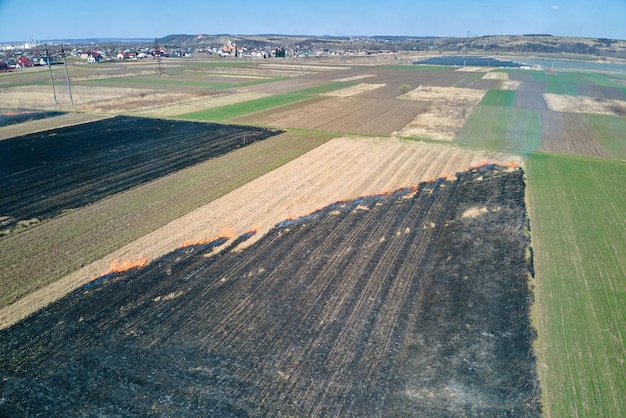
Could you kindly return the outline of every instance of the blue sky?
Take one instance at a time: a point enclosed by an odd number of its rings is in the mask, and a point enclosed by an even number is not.
[[[243,0],[239,1],[187,0],[171,1],[123,0],[0,0],[0,42],[86,38],[151,38],[174,34],[287,34],[355,36],[362,35],[437,36],[473,36],[500,34],[548,33],[554,35],[626,39],[626,0],[527,0],[523,1],[493,0],[462,1],[458,0],[347,0]]]

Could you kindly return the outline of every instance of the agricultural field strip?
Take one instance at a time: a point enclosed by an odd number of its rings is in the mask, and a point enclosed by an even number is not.
[[[290,92],[277,94],[261,98],[201,111],[197,112],[178,115],[177,118],[196,120],[217,121],[217,122],[229,120],[246,115],[294,103],[312,99],[319,95],[348,87],[352,87],[358,83],[353,82],[334,82],[332,83]]]
[[[135,110],[143,110],[161,106],[165,104],[192,101],[198,98],[206,97],[210,92],[186,91],[168,91],[143,88],[139,89],[133,88],[72,86],[73,105],[71,104],[68,89],[64,86],[57,86],[57,105],[55,105],[49,87],[43,86],[33,86],[29,87],[18,87],[4,90],[3,99],[8,107],[35,109],[52,109],[70,112],[115,114]]]
[[[202,80],[202,81],[173,79],[154,79],[129,77],[119,78],[115,77],[111,78],[90,80],[90,84],[134,84],[142,86],[143,85],[154,87],[161,86],[184,86],[204,88],[220,90],[221,89],[225,89],[242,88],[259,84],[269,83],[285,79],[284,77],[276,78],[264,78],[246,82],[232,83]]]
[[[588,117],[597,116],[620,120],[622,118],[618,118],[602,115],[586,115],[578,113],[565,113],[546,111],[542,113],[542,150],[552,152],[567,154],[576,154],[586,156],[605,158],[620,158],[616,155],[612,156],[606,152],[612,148],[604,148],[598,138],[602,131],[598,131],[597,135],[588,122]],[[620,136],[606,138],[603,142],[608,141],[618,145]]]
[[[5,306],[22,296],[57,280],[66,275],[147,234],[260,176],[278,167],[329,140],[331,135],[309,134],[305,137],[296,133],[286,133],[247,146],[222,156],[177,172],[80,209],[70,212],[0,241],[1,252],[3,256],[0,266],[0,277],[4,291],[1,306]]]
[[[35,120],[7,126],[0,127],[0,140],[10,139],[19,136],[70,126],[97,121],[108,118],[108,116],[100,115],[94,115],[79,113],[66,113],[66,114],[44,119]]]
[[[0,127],[8,126],[20,123],[48,118],[50,117],[59,116],[66,112],[52,111],[42,111],[20,110],[19,109],[13,110],[4,110],[0,109]]]
[[[453,87],[441,87],[421,86],[400,97],[404,99],[430,102],[431,104],[426,111],[419,114],[395,135],[409,137],[414,136],[451,141],[466,122],[470,116],[474,107],[479,103],[485,94],[483,90]]]
[[[250,182],[220,198],[173,221],[161,228],[68,275],[47,287],[26,296],[3,310],[0,316],[0,324],[4,325],[41,307],[106,271],[113,260],[135,260],[145,258],[152,260],[178,248],[185,242],[202,242],[218,235],[223,228],[232,229],[237,236],[254,229],[259,233],[247,243],[252,243],[279,222],[285,219],[301,216],[335,202],[415,185],[423,181],[454,173],[488,160],[521,163],[520,158],[502,153],[473,151],[442,145],[410,142],[388,139],[361,138],[357,139],[338,138],[318,147],[297,159],[257,179]],[[241,205],[242,201],[256,202],[254,208]],[[379,174],[386,171],[390,176],[383,177]]]
[[[550,110],[558,112],[568,113],[602,114],[621,117],[626,116],[626,102],[620,100],[600,99],[593,97],[558,95],[546,93],[543,96]]]
[[[239,118],[232,120],[237,123],[285,128],[309,129],[330,132],[342,132],[350,134],[354,133],[368,135],[389,135],[405,126],[425,105],[423,103],[392,99],[378,99],[362,96],[350,96],[352,97],[318,98],[310,100],[305,103],[297,103]]]
[[[252,100],[258,99],[269,96],[269,94],[256,92],[242,91],[234,94],[221,96],[217,97],[201,98],[188,102],[181,103],[167,104],[157,108],[131,113],[135,116],[166,118],[178,115],[197,112],[204,110],[225,106]]]
[[[334,81],[345,82],[352,81],[356,81],[368,78],[374,77],[377,75],[375,74],[362,74],[360,75],[353,76],[332,80]]]
[[[0,142],[0,149],[8,154],[7,162],[0,170],[0,178],[10,194],[0,196],[0,214],[14,218],[13,224],[36,218],[40,221],[59,215],[64,211],[82,207],[123,191],[193,165],[230,152],[250,143],[266,139],[281,132],[264,129],[188,122],[179,122],[119,116],[102,122],[95,122],[13,139]],[[12,225],[3,225],[3,230]]]
[[[261,68],[279,69],[296,70],[300,70],[304,67],[309,68],[320,71],[328,71],[347,70],[353,68],[350,66],[331,66],[325,65],[311,64],[308,62],[304,62],[301,64],[260,64]]]
[[[341,97],[347,97],[370,91],[385,86],[385,84],[375,84],[361,83],[354,86],[338,90],[332,91],[334,92],[323,93],[322,96]]]
[[[523,153],[542,149],[545,145],[542,141],[542,113],[536,110],[510,107],[486,106],[478,106],[455,138],[455,142],[479,148],[512,150],[512,152]]]
[[[538,367],[543,388],[546,417],[577,416],[623,416],[626,409],[626,402],[622,395],[626,390],[626,352],[624,328],[626,317],[624,278],[626,274],[626,241],[623,236],[626,226],[623,208],[626,203],[622,189],[626,166],[624,162],[610,161],[567,156],[535,155],[528,159],[528,196],[537,279],[535,314],[540,337],[537,341]]]

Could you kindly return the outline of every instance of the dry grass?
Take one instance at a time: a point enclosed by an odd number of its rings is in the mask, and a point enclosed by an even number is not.
[[[51,89],[45,86],[23,86],[3,90],[3,108],[22,108],[44,110],[58,110],[76,112],[100,114],[115,114],[141,111],[179,103],[188,102],[200,99],[204,99],[208,96],[223,95],[223,92],[214,92],[203,90],[166,91],[160,90],[129,88],[116,88],[76,86],[72,87],[73,106],[70,100],[69,92],[66,86],[56,86],[57,105],[55,104]]]
[[[626,116],[626,103],[618,100],[604,99],[592,97],[580,96],[570,96],[550,94],[544,94],[543,96],[550,110],[565,113],[581,113],[602,114],[622,117]]]
[[[315,64],[308,62],[303,62],[300,64],[261,64],[260,67],[264,69],[291,70],[306,70],[310,69],[316,71],[328,71],[345,70],[351,67],[337,66],[330,66]]]
[[[340,97],[348,97],[376,89],[385,86],[385,84],[373,84],[361,83],[354,86],[322,94],[323,96]]]
[[[489,72],[482,77],[483,79],[496,80],[506,80],[510,79],[508,73],[504,72]]]
[[[501,91],[502,90],[514,90],[512,91],[518,90],[522,83],[521,81],[513,80],[504,80],[500,86]]]
[[[342,82],[347,82],[361,80],[367,78],[373,77],[376,75],[374,74],[363,74],[361,75],[360,75],[349,77],[342,78],[333,80],[333,81]]]
[[[449,87],[420,87],[400,97],[406,99],[430,102],[430,106],[402,129],[394,134],[399,136],[410,137],[414,136],[451,141],[463,126],[469,117],[473,109],[480,101],[485,94],[484,90]]]
[[[490,67],[470,66],[465,66],[455,70],[455,71],[466,72],[490,72],[496,69],[494,67]]]

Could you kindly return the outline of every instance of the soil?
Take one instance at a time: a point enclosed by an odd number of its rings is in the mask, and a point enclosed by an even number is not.
[[[424,109],[424,103],[418,102],[411,102],[394,99],[376,99],[366,97],[363,93],[356,97],[341,97],[326,99],[317,98],[310,100],[305,104],[298,103],[236,119],[236,123],[255,124],[280,128],[297,128],[318,130],[348,134],[353,133],[367,135],[389,135],[403,127]]]
[[[549,111],[542,112],[542,125],[543,129],[542,138],[542,149],[546,151],[570,154],[608,158],[607,154],[602,146],[598,141],[586,121],[583,115],[575,113],[565,113]]]
[[[226,250],[214,255],[212,246],[222,241],[185,248],[166,255],[143,268],[107,276],[80,289],[15,326],[0,332],[0,415],[202,416],[510,416],[539,417],[539,392],[531,343],[535,337],[527,316],[532,297],[528,284],[533,260],[526,258],[529,246],[522,170],[488,166],[393,193],[339,202],[304,217],[279,224],[252,245],[238,251],[237,242],[251,239],[245,233]],[[462,217],[472,207],[487,207],[480,216]]]
[[[518,90],[515,95],[515,101],[514,106],[517,108],[522,108],[536,110],[541,111],[545,111],[549,110],[547,104],[544,99],[542,94],[530,91],[522,90]]]
[[[600,99],[609,100],[618,100],[626,102],[626,89],[621,88],[609,87],[604,87],[595,85],[579,84],[577,88],[579,92],[582,96],[592,97]]]

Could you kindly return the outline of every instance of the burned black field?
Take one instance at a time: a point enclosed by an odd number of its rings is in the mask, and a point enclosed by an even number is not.
[[[15,109],[0,109],[0,127],[36,120],[43,119],[60,115],[64,114],[64,112],[56,111],[34,111]]]
[[[55,216],[66,210],[78,208],[184,168],[227,153],[236,149],[281,133],[280,131],[251,127],[118,116],[113,118],[31,134],[0,141],[0,154],[4,158],[0,167],[0,182],[2,186],[0,197],[0,231],[13,228],[19,221],[36,222]]]
[[[180,249],[140,269],[111,275],[78,290],[10,328],[0,332],[0,416],[140,416],[151,415],[178,416],[540,416],[539,391],[531,343],[534,337],[528,315],[532,297],[528,284],[532,272],[522,170],[489,165],[458,174],[453,182],[440,179],[411,190],[341,202],[294,221],[282,222],[250,247],[237,250],[237,243],[250,237],[242,236],[226,250],[214,255],[210,244]]]

